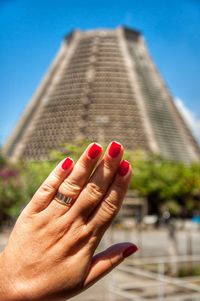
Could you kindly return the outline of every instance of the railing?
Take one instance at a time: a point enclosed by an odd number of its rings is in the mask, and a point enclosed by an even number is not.
[[[200,283],[200,276],[183,279],[175,277],[167,276],[165,274],[165,264],[179,264],[188,263],[193,264],[198,262],[200,265],[200,258],[199,254],[194,256],[165,257],[152,258],[134,259],[134,261],[130,260],[126,260],[126,263],[118,267],[118,272],[122,273],[124,277],[130,279],[124,283],[120,283],[113,278],[109,289],[111,293],[110,300],[115,300],[116,295],[124,298],[121,300],[144,301],[150,300],[159,301],[193,301],[200,300],[200,285],[191,282],[195,280]],[[144,267],[148,265],[157,265],[157,272],[149,271]]]

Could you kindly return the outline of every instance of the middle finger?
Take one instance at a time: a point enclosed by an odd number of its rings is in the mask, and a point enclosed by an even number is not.
[[[68,213],[76,218],[78,216],[86,220],[102,199],[106,193],[113,180],[120,162],[123,155],[123,147],[120,143],[113,141],[109,146],[102,160],[96,169],[89,181],[85,186],[78,197],[71,209]]]

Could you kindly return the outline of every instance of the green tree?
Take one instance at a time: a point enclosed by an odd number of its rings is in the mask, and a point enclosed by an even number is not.
[[[185,209],[191,216],[195,209],[200,211],[200,164],[184,165],[184,163],[165,160],[159,156],[151,155],[141,151],[133,152],[126,149],[124,158],[130,161],[133,169],[133,176],[130,185],[130,190],[137,191],[138,194],[147,198],[149,203],[150,212],[155,213],[159,213],[160,209],[163,205],[170,210],[173,215],[180,215]],[[54,151],[50,153],[50,160],[37,162],[32,161],[28,162],[17,162],[17,164],[12,164],[2,156],[0,156],[0,224],[10,219],[15,218],[23,207],[31,198],[39,186],[59,161],[68,156],[72,157],[76,162],[90,141],[79,141],[74,144],[69,144],[63,145],[59,151]]]

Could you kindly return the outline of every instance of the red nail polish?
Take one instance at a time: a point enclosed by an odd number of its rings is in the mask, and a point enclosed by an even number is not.
[[[72,165],[73,164],[73,160],[71,158],[67,157],[62,164],[62,169],[65,170],[69,169]]]
[[[88,155],[91,159],[95,159],[96,158],[101,154],[102,148],[99,144],[95,143],[90,147],[90,149],[88,151]]]
[[[128,161],[124,160],[122,161],[121,162],[118,168],[118,173],[120,176],[124,176],[128,173],[130,165]]]
[[[123,258],[125,258],[131,255],[137,251],[138,249],[139,248],[135,245],[131,245],[133,246],[129,246],[123,253]]]
[[[108,153],[112,158],[116,158],[119,154],[121,150],[122,147],[120,143],[113,141],[110,146],[109,149]]]

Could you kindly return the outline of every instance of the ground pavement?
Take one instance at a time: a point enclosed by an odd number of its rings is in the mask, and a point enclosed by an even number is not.
[[[171,255],[171,250],[172,242],[166,229],[153,230],[153,229],[140,232],[133,230],[110,229],[107,233],[98,250],[104,249],[116,242],[128,241],[136,243],[139,247],[139,252],[128,259],[119,268],[115,270],[92,287],[80,295],[71,299],[73,301],[126,301],[130,300],[141,301],[149,300],[170,301],[180,301],[189,300],[191,301],[200,300],[200,280],[198,277],[189,281],[184,285],[181,281],[180,286],[178,282],[178,288],[171,283],[171,279],[165,278],[164,275],[161,282],[154,279],[155,274],[151,275],[151,272],[144,270],[142,266],[137,266],[136,262],[139,262],[154,258],[156,259]],[[199,231],[177,231],[175,243],[179,257],[191,253],[196,256],[200,255],[200,238]],[[9,230],[0,233],[0,250],[3,248],[9,236]],[[188,282],[190,286],[187,290],[185,287]],[[188,294],[190,299],[183,299]],[[198,263],[200,265],[200,259]]]

